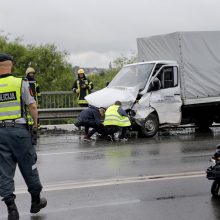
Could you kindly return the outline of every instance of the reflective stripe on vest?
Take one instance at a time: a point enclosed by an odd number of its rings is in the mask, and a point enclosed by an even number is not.
[[[88,104],[87,100],[78,99],[78,104]]]
[[[9,77],[0,78],[0,121],[3,120],[9,120],[21,118],[21,92],[22,78],[18,78],[13,76],[7,76]]]
[[[111,106],[106,110],[105,115],[104,126],[109,125],[114,125],[122,127],[126,127],[131,125],[129,118],[126,116],[121,116],[118,112],[119,106],[117,105],[113,105]]]

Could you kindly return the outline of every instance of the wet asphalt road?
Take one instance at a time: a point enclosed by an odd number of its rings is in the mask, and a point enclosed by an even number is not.
[[[104,140],[99,140],[92,142],[84,142],[79,135],[42,135],[36,148],[38,153],[38,168],[44,188],[42,195],[48,199],[48,206],[38,214],[34,215],[29,214],[30,204],[30,197],[27,193],[25,185],[18,170],[15,177],[17,198],[16,202],[20,212],[21,220],[68,220],[72,219],[81,220],[114,220],[118,219],[131,220],[141,219],[159,220],[220,219],[220,199],[213,199],[210,193],[211,182],[205,178],[205,171],[209,164],[209,160],[215,149],[216,144],[220,143],[220,129],[216,128],[206,133],[198,133],[191,129],[159,136],[149,139],[130,138],[128,142],[123,143],[117,142],[112,143]],[[0,202],[0,220],[7,220],[7,211],[3,202]]]

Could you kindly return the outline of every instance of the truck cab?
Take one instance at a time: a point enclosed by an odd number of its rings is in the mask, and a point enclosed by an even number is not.
[[[143,136],[149,137],[154,136],[157,132],[160,126],[180,125],[181,121],[181,108],[182,104],[181,95],[181,88],[180,84],[179,67],[175,61],[156,61],[148,81],[143,91],[138,94],[138,99],[132,108],[134,115],[135,122],[140,125],[140,129]]]

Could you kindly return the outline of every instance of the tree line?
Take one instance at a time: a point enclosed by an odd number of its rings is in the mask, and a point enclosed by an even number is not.
[[[42,44],[38,46],[33,44],[25,45],[22,43],[22,39],[18,38],[13,40],[9,40],[8,36],[0,36],[0,51],[9,54],[13,56],[15,61],[13,71],[16,76],[25,77],[25,73],[26,69],[30,66],[34,68],[36,72],[36,78],[41,87],[41,91],[68,91],[72,89],[72,85],[77,75],[73,66],[68,62],[68,58],[69,54],[67,51],[59,51],[55,44]],[[93,81],[95,90],[105,87],[106,83],[111,81],[112,79],[124,64],[135,62],[136,58],[135,56],[128,58],[122,56],[113,61],[113,68],[108,69],[100,74],[92,74],[88,77]]]

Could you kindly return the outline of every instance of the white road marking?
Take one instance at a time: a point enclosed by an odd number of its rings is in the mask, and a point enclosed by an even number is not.
[[[102,207],[115,206],[131,204],[138,203],[141,201],[137,199],[134,200],[115,200],[117,201],[108,202],[100,204],[96,204],[80,206],[73,207],[59,208],[55,210],[50,210],[46,212],[48,213],[65,212],[67,211],[74,210],[93,208],[98,208]]]
[[[149,176],[131,177],[122,177],[114,179],[107,179],[95,180],[79,182],[73,181],[58,182],[51,184],[44,184],[43,192],[44,191],[46,192],[51,191],[66,190],[71,189],[75,189],[88,188],[105,186],[118,185],[126,184],[139,183],[156,181],[169,180],[183,179],[188,178],[205,177],[205,172],[203,171],[197,171],[193,172],[188,172],[169,174],[153,175]],[[16,194],[22,194],[27,193],[26,187],[24,186],[19,186],[17,187],[16,188]]]
[[[64,152],[50,153],[37,153],[38,156],[48,156],[59,155],[72,154],[85,153],[95,151],[93,150],[87,150],[83,151],[76,151]]]

